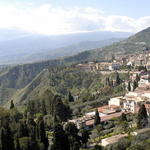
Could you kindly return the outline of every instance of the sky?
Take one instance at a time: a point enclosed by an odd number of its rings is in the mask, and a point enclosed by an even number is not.
[[[0,30],[6,29],[15,28],[23,30],[30,32],[42,34],[46,35],[61,34],[78,33],[82,32],[103,31],[115,31],[132,32],[136,33],[150,26],[150,10],[149,8],[150,4],[150,0],[0,0]]]

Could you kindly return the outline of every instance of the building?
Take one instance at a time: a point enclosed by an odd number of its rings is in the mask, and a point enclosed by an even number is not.
[[[78,64],[76,67],[76,71],[79,72],[90,72],[95,71],[96,68],[94,64]]]
[[[104,62],[99,62],[101,63],[96,63],[96,69],[99,70],[109,70],[109,66],[113,64],[112,63]]]
[[[119,106],[123,105],[122,104],[122,100],[123,96],[118,97],[112,98],[108,101],[109,108],[110,107],[114,105]]]
[[[143,96],[142,95],[143,92],[142,91],[138,91],[136,92],[130,92],[126,94],[123,98],[123,109],[121,109],[125,112],[137,113],[137,107],[138,109],[141,105],[141,104],[146,102],[147,101],[147,97]]]
[[[120,68],[120,63],[113,63],[109,66],[109,70],[115,70]]]

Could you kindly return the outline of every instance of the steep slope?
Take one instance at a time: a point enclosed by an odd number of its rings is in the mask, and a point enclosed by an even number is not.
[[[150,44],[150,27],[146,29],[141,31],[142,32],[139,32],[136,34],[130,37],[126,40],[127,42],[136,43],[141,42],[139,43],[144,42],[146,44]]]
[[[5,108],[9,108],[10,104],[10,101],[13,99],[15,105],[20,106],[22,106],[31,100],[40,99],[43,95],[46,89],[50,89],[52,92],[56,94],[57,93],[62,95],[62,97],[66,96],[70,90],[74,95],[85,93],[83,92],[87,91],[87,88],[90,92],[97,84],[98,83],[100,83],[101,79],[101,74],[86,73],[78,72],[74,72],[75,68],[71,66],[69,67],[62,65],[64,66],[50,67],[42,71],[27,85],[24,88],[15,90],[15,88],[13,92],[14,93],[7,95],[8,90],[8,87],[5,91],[6,94],[2,101],[5,107]],[[95,81],[97,80],[98,82]]]

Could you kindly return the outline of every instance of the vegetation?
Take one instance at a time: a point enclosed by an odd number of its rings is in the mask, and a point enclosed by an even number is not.
[[[141,128],[145,127],[148,123],[148,118],[146,109],[144,104],[142,104],[138,112],[137,119],[137,124],[139,128]]]

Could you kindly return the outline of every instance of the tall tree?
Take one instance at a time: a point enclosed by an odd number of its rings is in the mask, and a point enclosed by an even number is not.
[[[43,143],[45,148],[45,150],[48,148],[48,144],[49,146],[47,139],[48,141],[45,131],[45,129],[43,120],[40,120],[37,126],[37,130],[38,134],[37,132],[38,136],[37,136],[39,140],[39,141]]]
[[[15,149],[14,146],[13,139],[13,135],[9,125],[9,116],[5,116],[5,118],[3,120],[2,131],[1,136],[2,146],[2,150],[14,150]]]
[[[145,64],[144,71],[147,72],[147,68]]]
[[[53,104],[54,108],[52,109],[54,109],[53,112],[54,110],[53,115],[56,115],[59,119],[61,121],[67,121],[67,118],[65,106],[62,101],[60,96],[58,95],[56,95],[54,99]]]
[[[89,134],[90,134],[88,130],[87,130],[82,126],[80,129],[81,137],[82,143],[83,143],[85,148],[87,148],[87,145],[85,144],[87,144],[89,137],[90,139]]]
[[[11,99],[10,109],[13,109],[14,107],[13,99],[12,101]]]
[[[123,121],[127,121],[127,118],[125,113],[122,113],[120,120]]]
[[[62,125],[60,124],[55,124],[54,128],[53,139],[52,140],[53,144],[51,146],[51,150],[70,150],[69,143],[68,144],[68,139],[67,135],[66,135],[64,130],[63,129]]]
[[[138,87],[137,82],[138,81],[134,80],[133,85],[133,90],[134,92],[137,87]]]
[[[128,91],[132,91],[131,90],[130,80],[128,83]]]
[[[69,91],[68,93],[68,102],[74,102],[74,99],[71,93]]]
[[[80,142],[80,138],[78,134],[78,130],[79,131],[74,123],[70,122],[66,124],[68,125],[65,126],[66,135],[67,134],[70,146],[70,147],[72,150],[75,142],[81,143]]]
[[[143,103],[140,107],[139,111],[137,115],[137,122],[138,128],[144,128],[148,123],[148,118],[146,109],[144,104]]]
[[[136,77],[136,82],[139,82],[140,81],[140,77],[137,72]]]
[[[120,85],[121,84],[121,80],[119,76],[119,74],[120,73],[116,72],[116,85]]]
[[[95,115],[94,124],[96,127],[99,123],[100,125],[101,119],[99,115],[98,109],[95,110]]]

